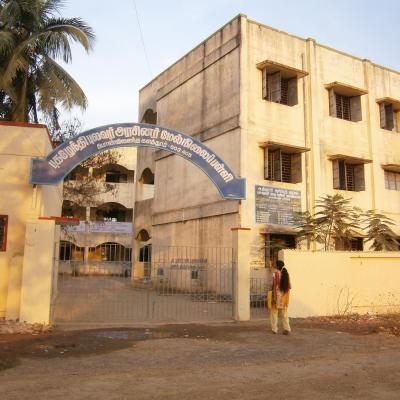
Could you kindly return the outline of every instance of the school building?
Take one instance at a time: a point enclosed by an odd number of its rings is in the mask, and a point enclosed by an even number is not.
[[[346,244],[346,250],[365,250],[329,252],[297,250],[293,217],[295,211],[312,210],[321,195],[340,193],[362,209],[376,209],[395,221],[394,231],[400,236],[400,73],[317,43],[314,39],[304,39],[266,26],[239,15],[147,84],[139,93],[139,121],[192,136],[214,152],[233,173],[246,181],[245,199],[224,199],[207,174],[186,159],[168,151],[147,147],[137,149],[130,147],[118,148],[118,159],[100,168],[84,165],[73,170],[64,180],[72,188],[96,176],[100,185],[114,189],[101,191],[89,200],[78,200],[60,185],[32,184],[33,159],[45,160],[46,155],[64,151],[54,149],[45,126],[0,122],[0,317],[34,322],[73,323],[134,323],[138,321],[186,321],[231,319],[244,320],[265,315],[265,296],[269,283],[268,260],[277,256],[269,246],[272,241],[280,243],[293,280],[290,316],[335,315],[350,312],[391,312],[399,310],[399,252],[368,252],[362,234]],[[151,128],[141,127],[119,127],[132,133]],[[118,137],[121,143],[142,139]],[[310,285],[318,285],[320,291],[309,291]],[[119,132],[116,123],[107,132]]]
[[[306,39],[263,25],[240,14],[140,89],[139,118],[141,122],[153,123],[192,135],[220,154],[237,175],[246,179],[246,200],[221,200],[219,193],[204,174],[179,156],[164,151],[145,148],[138,149],[138,176],[144,174],[152,179],[138,181],[138,191],[147,191],[148,196],[137,199],[135,207],[135,234],[138,247],[165,245],[216,246],[234,246],[231,228],[240,227],[250,229],[251,247],[279,241],[287,248],[296,248],[293,211],[312,210],[319,196],[337,193],[352,199],[352,204],[363,209],[376,209],[396,221],[394,229],[400,236],[400,73],[374,63],[323,45],[310,38]],[[366,247],[361,235],[345,245],[347,249],[360,250]],[[255,251],[249,264],[255,267],[264,267],[264,254]]]

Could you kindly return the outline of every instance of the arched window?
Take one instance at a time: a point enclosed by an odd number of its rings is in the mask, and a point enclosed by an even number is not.
[[[150,168],[145,168],[142,173],[140,180],[141,183],[146,184],[154,185],[154,175]]]
[[[89,171],[88,168],[85,168],[79,165],[73,169],[64,179],[65,182],[70,181],[77,181],[82,180],[87,178],[88,176]]]
[[[110,203],[105,203],[95,209],[95,220],[98,221],[123,222],[132,222],[132,209],[125,208],[121,203],[108,202]]]
[[[137,240],[141,242],[146,242],[151,238],[147,230],[143,229],[141,229],[136,236],[136,240]]]
[[[69,241],[61,241],[60,243],[59,256],[59,260],[62,261],[83,261],[84,257],[84,248],[80,247]]]
[[[157,113],[155,112],[151,109],[147,109],[143,115],[141,122],[144,123],[153,124],[153,125],[157,124]]]
[[[94,247],[89,247],[89,260],[107,261],[116,262],[131,262],[132,249],[115,242],[106,242]]]
[[[81,206],[74,202],[69,200],[64,200],[62,206],[62,214],[61,212],[62,217],[73,217],[78,218],[82,220],[85,220],[86,216],[86,208]]]
[[[98,168],[93,170],[93,175],[95,178],[99,178],[103,180],[108,183],[134,183],[134,170],[129,170],[123,166],[116,164],[106,164],[102,168]]]

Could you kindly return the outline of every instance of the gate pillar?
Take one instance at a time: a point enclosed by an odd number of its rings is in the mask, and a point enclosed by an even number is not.
[[[250,228],[245,228],[239,227],[237,228],[232,228],[233,258],[233,284],[234,306],[234,319],[238,321],[246,321],[250,320],[250,269],[249,265],[250,257],[250,243],[251,237],[250,232]]]
[[[48,324],[50,321],[50,317],[52,294],[54,283],[57,277],[54,269],[55,237],[58,227],[56,227],[54,220],[33,220],[27,222],[26,227],[25,246],[23,264],[21,290],[21,297],[20,320],[30,323],[41,323]]]

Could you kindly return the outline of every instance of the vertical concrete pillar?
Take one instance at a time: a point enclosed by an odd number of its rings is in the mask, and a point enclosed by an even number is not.
[[[87,206],[86,209],[85,229],[84,254],[84,263],[86,266],[89,262],[89,249],[88,245],[89,241],[88,239],[90,234],[89,228],[90,218],[90,206]]]
[[[22,268],[23,263],[23,259],[22,255],[16,255],[11,258],[9,273],[8,284],[8,292],[6,310],[6,319],[11,320],[16,320],[19,318],[20,310],[21,288]]]
[[[132,248],[131,262],[132,264],[131,279],[132,281],[137,278],[143,278],[143,263],[139,263],[139,256],[141,244],[142,243],[134,238]]]
[[[250,320],[250,245],[251,237],[249,228],[240,228],[232,228],[233,258],[233,289],[234,311],[234,319],[238,321],[246,321]]]
[[[367,92],[362,98],[365,103],[365,112],[363,109],[363,120],[365,120],[368,132],[369,154],[369,158],[375,161],[364,166],[366,171],[370,170],[371,188],[371,204],[369,207],[372,209],[382,209],[382,196],[379,195],[381,191],[385,186],[384,175],[382,172],[381,162],[377,158],[374,153],[374,148],[376,153],[383,154],[384,150],[380,147],[382,144],[382,138],[379,136],[380,132],[380,119],[375,117],[378,109],[376,101],[379,96],[377,95],[376,90],[377,86],[375,80],[374,65],[368,60],[363,60],[364,76],[364,86]]]
[[[6,318],[7,301],[8,293],[9,271],[9,260],[4,255],[0,254],[0,318]]]
[[[55,222],[51,220],[35,220],[27,222],[26,229],[25,244],[22,275],[21,296],[20,320],[32,323],[43,323],[48,324],[50,320],[51,302],[53,286],[53,281],[56,275],[53,273],[56,229]]]

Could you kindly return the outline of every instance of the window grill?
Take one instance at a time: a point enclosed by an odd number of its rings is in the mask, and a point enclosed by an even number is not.
[[[385,171],[385,185],[386,189],[400,191],[400,172],[389,171]]]
[[[351,112],[350,101],[350,97],[345,96],[335,93],[336,99],[336,111],[337,117],[343,119],[351,121]]]
[[[291,154],[285,153],[281,153],[282,161],[282,181],[284,182],[288,182],[288,183],[292,182],[291,175],[291,167],[292,169],[291,162]]]
[[[355,182],[354,165],[345,164],[346,172],[346,189],[350,191],[355,191]]]
[[[270,180],[275,180],[273,179],[274,175],[274,152],[270,151],[268,151],[268,176]]]
[[[288,105],[288,91],[289,79],[286,79],[282,78],[281,81],[281,96],[280,103],[283,104]]]
[[[7,236],[8,220],[8,216],[4,215],[0,215],[0,251],[6,251]]]

